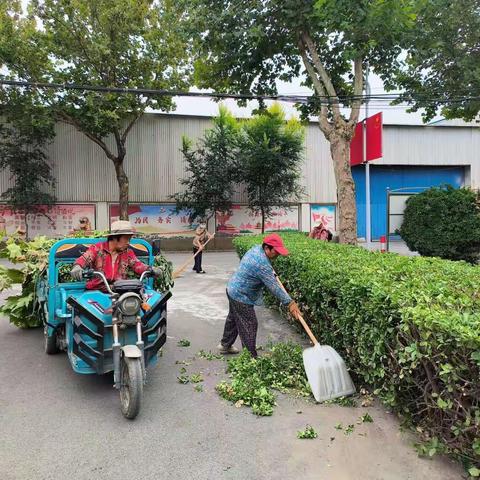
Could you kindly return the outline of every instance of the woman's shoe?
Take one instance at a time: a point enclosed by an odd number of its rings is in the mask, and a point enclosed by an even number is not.
[[[205,274],[206,272],[202,270],[196,272],[200,274]]]
[[[225,347],[221,342],[217,347],[218,351],[222,354],[238,354],[239,352],[239,350],[233,346],[233,345],[229,347]]]

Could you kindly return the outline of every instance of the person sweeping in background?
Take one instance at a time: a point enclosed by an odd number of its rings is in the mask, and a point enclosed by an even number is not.
[[[261,304],[262,291],[265,286],[283,305],[288,306],[290,312],[297,320],[300,313],[298,305],[279,284],[271,262],[280,255],[288,255],[288,251],[285,247],[280,236],[276,234],[272,234],[265,237],[262,244],[252,247],[243,257],[238,268],[229,280],[227,287],[227,295],[229,302],[229,311],[225,324],[223,336],[218,347],[219,351],[224,354],[233,354],[239,352],[233,345],[239,335],[243,346],[247,348],[253,357],[257,357],[256,342],[258,323],[253,305]]]
[[[204,274],[206,273],[202,268],[202,258],[203,250],[204,246],[207,242],[212,236],[208,232],[205,224],[201,223],[197,228],[195,232],[195,236],[193,240],[193,253],[196,254],[200,249],[200,252],[195,256],[194,261],[194,265],[193,270],[200,274]]]

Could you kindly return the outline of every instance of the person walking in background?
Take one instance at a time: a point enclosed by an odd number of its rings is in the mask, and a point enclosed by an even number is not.
[[[201,274],[207,273],[202,269],[202,251],[207,241],[213,236],[207,231],[206,224],[200,223],[195,232],[195,236],[193,240],[193,253],[197,254],[194,259],[194,265],[193,270]]]

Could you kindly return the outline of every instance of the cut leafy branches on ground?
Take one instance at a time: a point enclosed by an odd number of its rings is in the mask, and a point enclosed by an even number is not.
[[[201,373],[195,373],[190,376],[190,382],[193,383],[199,383],[204,381],[203,377]]]
[[[374,420],[373,419],[370,415],[369,413],[366,413],[360,417],[358,423],[373,423]]]
[[[318,435],[314,428],[309,425],[307,425],[305,429],[306,430],[298,431],[297,434],[297,438],[302,439],[312,439],[317,438]]]
[[[186,375],[182,374],[182,375],[177,376],[177,379],[179,383],[184,384],[188,384],[189,382],[189,377]]]
[[[216,354],[209,350],[208,352],[202,349],[197,354],[199,358],[205,359],[209,361],[216,360],[220,360],[224,358],[223,355],[219,354]]]
[[[182,347],[189,347],[191,344],[189,340],[185,339],[182,339],[178,341],[177,346]]]
[[[217,392],[224,398],[234,403],[242,400],[244,405],[250,406],[254,414],[261,415],[272,415],[275,404],[275,397],[273,390],[289,393],[299,396],[307,397],[312,394],[303,368],[302,349],[299,345],[291,343],[279,343],[267,350],[265,354],[254,360],[248,351],[244,350],[239,356],[228,361],[228,371],[231,376],[231,382],[221,382],[216,388]]]
[[[355,425],[353,424],[349,424],[344,430],[344,434],[346,435],[350,435],[354,431],[355,427]]]

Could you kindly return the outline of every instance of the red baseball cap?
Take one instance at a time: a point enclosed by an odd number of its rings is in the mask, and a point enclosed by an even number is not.
[[[264,239],[263,242],[271,247],[273,247],[276,252],[281,255],[288,255],[289,253],[287,249],[286,249],[284,245],[281,237],[277,234],[269,234],[271,235],[267,235]]]

